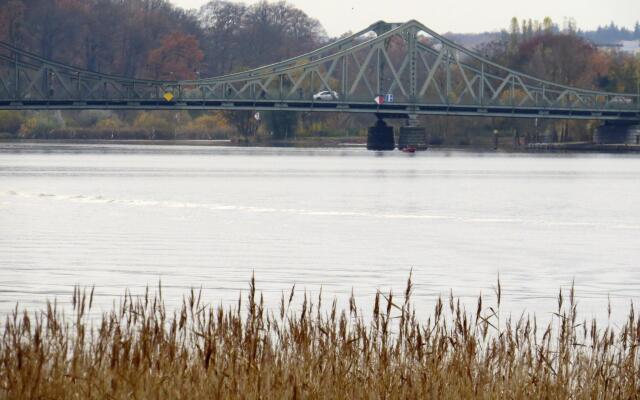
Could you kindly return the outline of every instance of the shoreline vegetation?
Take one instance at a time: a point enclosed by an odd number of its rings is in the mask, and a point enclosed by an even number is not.
[[[488,304],[479,296],[476,310],[468,311],[453,297],[438,300],[432,313],[414,308],[411,301],[413,286],[410,276],[405,291],[399,295],[377,292],[372,315],[363,315],[352,296],[348,309],[338,311],[335,300],[327,305],[321,295],[312,299],[305,293],[302,303],[293,302],[295,287],[281,297],[278,309],[267,309],[252,277],[246,297],[241,295],[235,307],[205,305],[199,292],[192,290],[175,311],[166,310],[160,285],[156,295],[133,296],[127,293],[118,305],[98,319],[89,317],[93,301],[93,290],[74,288],[71,315],[66,315],[55,302],[35,314],[17,309],[5,321],[0,342],[0,398],[110,399],[241,398],[249,399],[492,398],[571,398],[576,399],[637,398],[640,391],[640,324],[632,304],[625,322],[616,328],[579,319],[574,288],[559,291],[557,309],[549,322],[526,316],[504,318],[500,312],[502,292],[499,280],[495,289],[495,304]]]
[[[144,140],[90,139],[0,139],[0,144],[49,144],[72,145],[116,145],[173,146],[236,147],[311,148],[334,148],[338,149],[353,148],[366,148],[366,138],[345,136],[343,137],[283,140],[264,142],[253,142],[228,139],[203,139],[199,140],[191,139]],[[490,144],[476,145],[430,145],[427,150],[444,151],[497,152],[520,153],[640,153],[640,145],[626,144],[599,144],[588,142],[551,143],[537,143],[517,146],[501,141],[496,149]]]

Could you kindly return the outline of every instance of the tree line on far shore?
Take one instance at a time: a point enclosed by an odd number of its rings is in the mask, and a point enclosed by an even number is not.
[[[287,2],[247,4],[221,0],[210,1],[198,10],[186,11],[163,0],[0,0],[0,39],[50,59],[100,72],[142,78],[165,79],[192,79],[240,71],[281,60],[315,49],[332,40],[318,21]],[[68,112],[15,112],[1,111],[0,116],[0,137],[79,139],[221,139],[263,140],[364,135],[374,116],[326,115],[283,112],[263,113],[261,121],[256,121],[252,112],[120,112],[98,111]],[[476,49],[498,63],[551,81],[580,87],[634,93],[640,90],[640,58],[614,49],[602,50],[570,21],[562,29],[549,18],[542,21],[518,20],[514,18],[509,28],[494,36],[491,41],[478,44]],[[547,135],[563,140],[588,140],[596,123],[522,121],[498,119],[423,117],[433,144],[473,144],[488,140],[494,130],[533,136]],[[604,32],[632,35],[638,33],[611,25],[600,29]]]

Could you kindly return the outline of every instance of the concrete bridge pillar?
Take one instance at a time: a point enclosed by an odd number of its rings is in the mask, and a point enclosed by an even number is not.
[[[393,127],[386,124],[383,119],[378,119],[375,125],[368,130],[367,147],[368,150],[381,151],[391,151],[395,149],[395,140]]]
[[[400,128],[400,132],[398,142],[398,149],[402,150],[408,148],[413,148],[417,150],[426,150],[428,146],[426,131],[425,127],[420,127],[417,115],[411,114],[407,122],[407,125]]]
[[[598,127],[594,135],[593,141],[597,144],[621,144],[636,145],[640,144],[640,121],[606,121],[602,126]]]

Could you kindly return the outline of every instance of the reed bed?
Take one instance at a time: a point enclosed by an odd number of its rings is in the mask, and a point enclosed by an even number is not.
[[[278,309],[267,310],[252,278],[249,291],[232,307],[204,305],[200,293],[192,290],[177,310],[169,313],[162,300],[162,290],[136,298],[127,293],[119,305],[98,319],[87,317],[93,301],[93,291],[75,289],[72,301],[73,315],[67,315],[53,302],[43,311],[31,314],[17,309],[5,322],[0,345],[0,399],[201,399],[224,398],[261,399],[340,399],[457,398],[636,399],[640,392],[640,325],[632,305],[625,323],[619,328],[599,327],[596,321],[579,321],[574,289],[559,293],[557,311],[547,323],[540,325],[535,317],[501,318],[499,309],[502,295],[499,281],[490,307],[480,296],[474,311],[466,311],[455,298],[439,299],[431,315],[418,314],[411,302],[412,283],[410,277],[405,292],[400,295],[377,293],[372,314],[363,315],[352,298],[347,309],[338,311],[335,301],[323,306],[321,297],[293,302],[295,288],[283,295]]]

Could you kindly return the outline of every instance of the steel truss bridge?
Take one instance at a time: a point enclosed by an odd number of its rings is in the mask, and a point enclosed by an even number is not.
[[[570,87],[543,80],[502,66],[436,33],[417,21],[402,23],[387,23],[380,21],[363,30],[311,52],[284,61],[243,72],[205,79],[174,81],[133,79],[94,72],[52,61],[0,41],[0,109],[27,110],[55,109],[226,110],[271,110],[375,113],[380,117],[416,116],[421,114],[444,115],[640,121],[640,96],[636,94],[611,93]],[[324,90],[335,92],[338,96],[327,101],[314,100],[314,94]],[[387,102],[378,105],[373,99],[380,95],[387,96]]]

